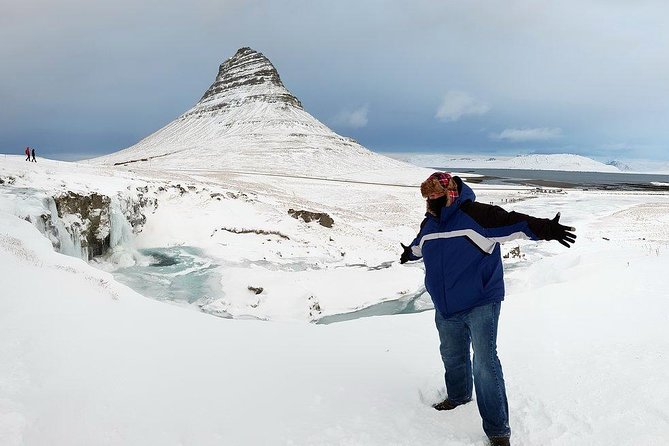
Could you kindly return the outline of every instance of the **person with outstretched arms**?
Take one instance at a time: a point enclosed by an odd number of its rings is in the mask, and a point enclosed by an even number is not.
[[[425,267],[425,286],[434,304],[436,325],[440,340],[440,352],[445,369],[446,399],[432,406],[437,410],[448,411],[471,401],[474,391],[484,430],[492,446],[509,445],[511,433],[503,373],[496,346],[500,309],[505,293],[500,243],[519,238],[535,240],[555,240],[568,248],[576,241],[575,228],[561,225],[559,212],[553,219],[538,218],[516,212],[508,212],[501,207],[477,202],[473,190],[458,177],[445,172],[435,172],[421,184],[421,194],[426,199],[427,211],[417,236],[408,246],[402,245],[401,263],[423,259]],[[469,356],[473,349],[473,363]]]

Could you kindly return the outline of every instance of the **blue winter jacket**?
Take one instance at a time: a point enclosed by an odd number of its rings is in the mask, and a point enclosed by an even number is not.
[[[536,240],[548,238],[550,220],[537,218],[514,212],[508,212],[499,207],[475,202],[475,193],[458,177],[454,177],[459,189],[459,197],[449,206],[442,208],[440,219],[427,212],[419,233],[410,245],[411,251],[410,260],[423,259],[425,266],[425,286],[433,301],[435,308],[445,317],[476,307],[503,300],[505,294],[500,246],[502,242],[519,238]]]

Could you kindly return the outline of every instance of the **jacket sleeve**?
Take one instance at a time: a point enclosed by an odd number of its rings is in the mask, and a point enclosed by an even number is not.
[[[410,243],[409,248],[410,248],[409,255],[409,260],[418,260],[422,258],[422,253],[420,245],[420,242],[424,234],[424,229],[427,222],[427,216],[421,223],[419,232],[412,242]]]
[[[513,211],[509,212],[498,206],[469,201],[462,204],[460,209],[480,225],[485,231],[487,237],[492,238],[500,242],[521,238],[527,238],[533,240],[547,240],[551,230],[550,224],[551,220],[542,218],[538,218]]]

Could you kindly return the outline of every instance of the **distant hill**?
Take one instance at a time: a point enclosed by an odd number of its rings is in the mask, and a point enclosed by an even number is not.
[[[627,164],[617,160],[613,160],[606,163],[608,165],[613,166],[619,169],[619,170],[628,172],[632,170],[632,168]]]
[[[460,168],[522,169],[535,170],[548,170],[606,172],[621,172],[619,168],[614,165],[608,165],[580,155],[570,154],[540,154],[509,156],[460,155],[413,153],[388,153],[389,156],[420,166],[438,168],[443,168],[447,170],[454,170]]]

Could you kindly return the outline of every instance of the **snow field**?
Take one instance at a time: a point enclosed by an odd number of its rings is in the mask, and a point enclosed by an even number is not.
[[[331,183],[287,178],[260,178],[249,175],[182,174],[119,170],[95,172],[91,167],[42,163],[20,173],[21,165],[2,164],[2,179],[12,171],[17,183],[0,189],[0,269],[3,281],[0,296],[0,444],[14,445],[174,445],[265,444],[308,445],[485,445],[476,404],[468,404],[450,413],[436,412],[429,406],[444,397],[443,376],[432,312],[368,318],[327,325],[306,324],[307,302],[294,297],[298,283],[321,296],[323,309],[334,300],[350,310],[362,302],[379,303],[385,286],[394,291],[421,286],[422,272],[416,264],[367,271],[359,265],[336,269],[350,260],[334,262],[330,243],[356,254],[351,259],[373,267],[398,256],[396,243],[410,240],[420,220],[422,203],[414,189],[388,186]],[[490,190],[473,186],[480,200],[545,218],[561,211],[563,223],[577,227],[578,242],[569,250],[556,243],[512,242],[503,251],[519,246],[522,257],[505,261],[508,295],[502,307],[498,346],[507,384],[514,445],[664,445],[669,432],[669,387],[666,383],[669,311],[664,278],[669,264],[668,195],[585,192],[534,195],[522,190]],[[179,243],[197,246],[230,261],[227,293],[263,278],[268,290],[266,313],[284,321],[228,320],[144,298],[86,262],[55,253],[49,241],[20,216],[41,211],[35,190],[103,190],[111,194],[151,182],[188,181],[199,187],[249,189],[255,181],[253,201],[228,200],[224,204],[203,193],[186,196],[167,191],[136,242],[141,247]],[[210,234],[217,226],[250,226],[275,230],[289,235],[297,261],[270,255],[270,266],[259,264],[261,254],[286,249],[255,235]],[[335,217],[334,232],[272,212],[291,202],[291,196],[301,204],[328,202],[322,209]],[[287,267],[329,264],[333,267],[288,272]],[[246,290],[244,304],[257,297]],[[309,257],[299,241],[309,243]]]

